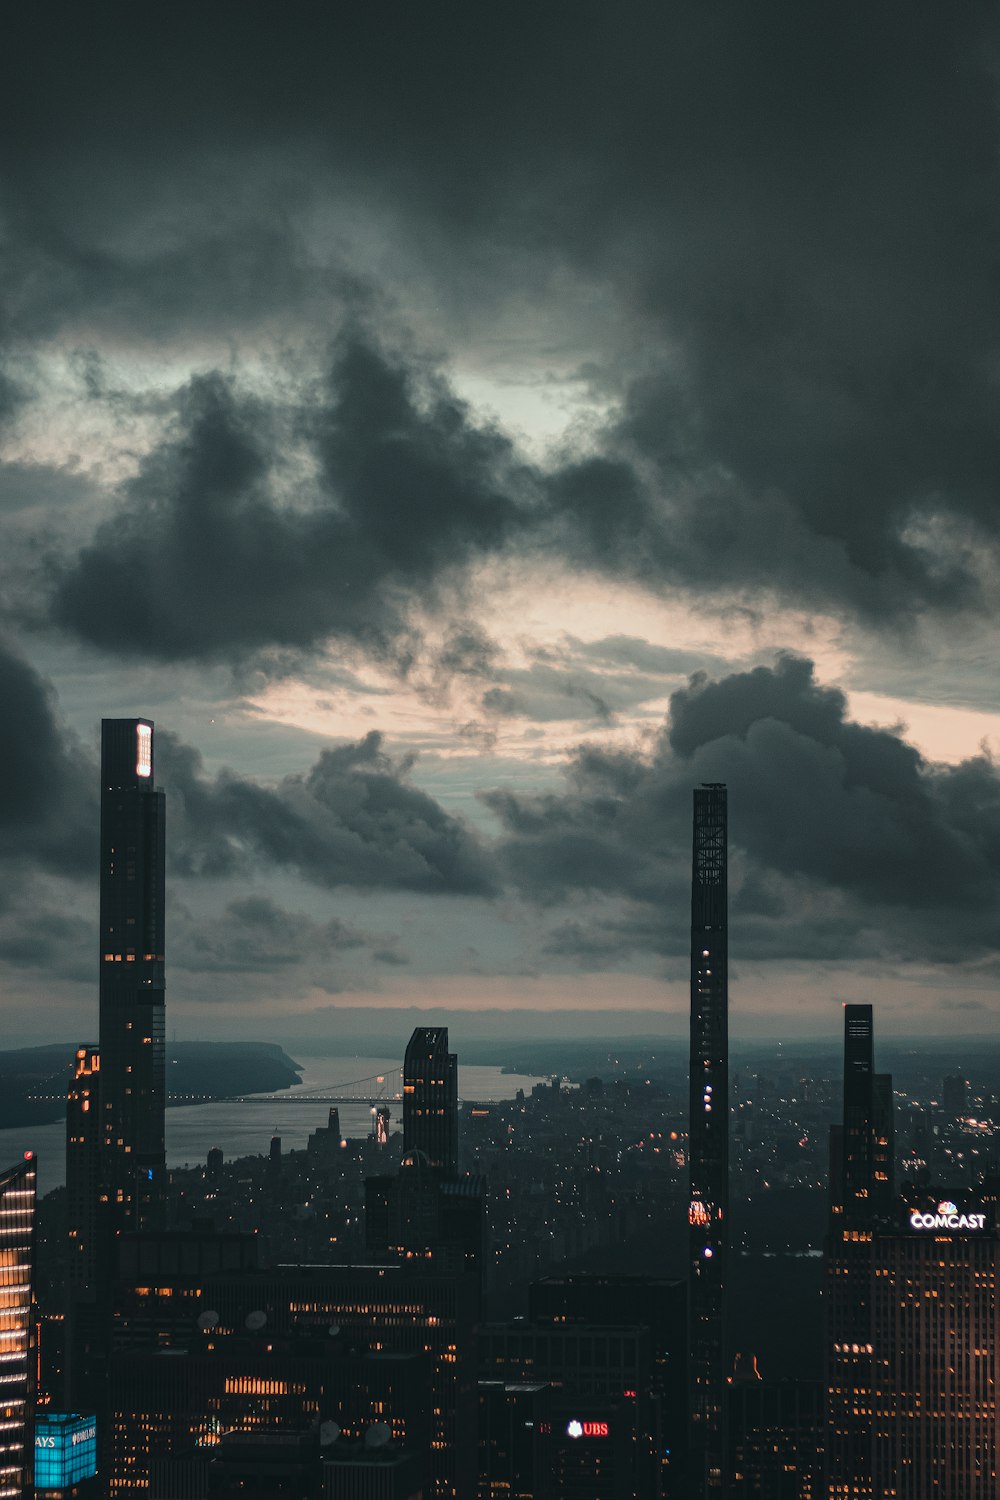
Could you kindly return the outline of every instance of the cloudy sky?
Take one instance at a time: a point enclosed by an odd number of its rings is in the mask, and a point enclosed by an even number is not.
[[[839,999],[874,999],[885,1031],[981,1032],[992,1028],[1000,963],[1000,803],[997,582],[1000,559],[1000,28],[992,5],[886,3],[469,3],[49,5],[9,10],[0,84],[0,1001],[9,1038],[88,1034],[96,1016],[96,746],[101,716],[151,715],[169,814],[169,1016],[182,1036],[324,1034],[335,1006],[639,1010],[684,1029],[692,786],[706,779],[730,785],[733,1018],[736,1032],[837,1034]]]

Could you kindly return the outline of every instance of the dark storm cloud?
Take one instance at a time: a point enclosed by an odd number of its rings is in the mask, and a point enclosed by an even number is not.
[[[248,874],[262,867],[283,867],[320,886],[403,889],[433,893],[493,894],[494,884],[488,857],[466,826],[408,780],[409,761],[394,762],[382,748],[381,736],[374,731],[359,742],[323,751],[307,773],[287,776],[274,789],[224,770],[212,779],[203,772],[200,754],[161,726],[157,732],[157,772],[167,791],[170,823],[169,853],[173,872],[182,876]],[[25,660],[5,649],[0,651],[0,860],[61,875],[96,879],[99,775],[95,762],[60,723],[52,690]]]
[[[336,919],[321,923],[302,913],[285,910],[265,895],[255,894],[230,902],[220,914],[207,919],[179,901],[172,902],[168,917],[171,967],[197,974],[283,974],[299,970],[307,981],[320,978],[325,988],[333,987],[336,966],[345,954],[371,953],[371,957],[395,963],[407,962],[394,948],[383,949],[384,937],[376,938]]]
[[[180,394],[176,426],[126,487],[124,502],[58,580],[53,607],[55,621],[109,651],[171,659],[213,656],[236,657],[266,646],[308,647],[339,633],[382,653],[399,652],[407,598],[430,590],[441,574],[479,553],[499,547],[518,520],[519,508],[502,487],[515,482],[508,443],[492,430],[477,426],[443,383],[392,362],[359,336],[342,343],[320,401],[297,414],[315,447],[321,470],[316,493],[284,506],[274,496],[275,417],[218,374],[196,378]]]
[[[444,343],[486,307],[546,307],[566,271],[621,309],[634,350],[589,348],[590,328],[569,329],[602,392],[621,396],[619,412],[547,478],[550,521],[541,535],[584,563],[707,594],[753,593],[893,620],[981,606],[978,550],[998,543],[1000,288],[997,283],[996,14],[983,6],[777,2],[765,8],[731,4],[624,5],[610,25],[606,5],[367,7],[335,11],[172,7],[168,16],[110,4],[44,25],[45,7],[21,7],[11,23],[6,142],[7,332],[20,344],[81,327],[96,337],[225,327],[234,337],[269,320],[300,330],[343,304],[436,318]],[[238,501],[277,545],[277,587],[262,592],[257,623],[224,588],[217,633],[196,607],[190,630],[155,598],[135,647],[163,656],[191,651],[195,624],[206,628],[208,650],[309,638],[329,630],[377,637],[386,601],[343,596],[370,569],[376,593],[400,577],[404,587],[506,539],[511,502],[496,479],[496,438],[437,417],[420,427],[385,373],[359,368],[335,395],[323,444],[328,482],[342,495],[339,527],[275,517],[260,495]],[[120,650],[127,633],[102,615],[93,596],[129,552],[123,539],[102,535],[61,597],[61,619]],[[336,269],[342,244],[364,263],[373,217],[392,244],[393,285],[383,303]],[[196,606],[199,557],[180,520],[159,530],[190,570]],[[411,488],[399,485],[396,460],[417,458]],[[385,440],[402,401],[403,439]],[[127,514],[148,501],[141,480]]]
[[[810,662],[785,656],[775,665],[713,682],[701,675],[672,696],[668,726],[652,756],[583,748],[570,766],[570,791],[535,798],[495,792],[486,799],[506,830],[503,858],[516,883],[535,899],[624,898],[629,907],[603,923],[607,943],[623,952],[644,944],[682,952],[690,847],[691,788],[703,781],[728,782],[735,879],[733,912],[738,948],[755,956],[979,958],[1000,953],[1000,774],[985,754],[954,767],[930,765],[896,732],[859,725],[848,717],[843,694],[816,684]],[[593,947],[599,926],[589,922],[585,942]],[[561,945],[572,941],[572,927],[561,929]]]
[[[204,774],[198,753],[160,730],[157,740],[157,767],[170,797],[172,864],[177,873],[215,877],[242,874],[260,865],[284,867],[321,886],[402,889],[427,893],[489,895],[495,889],[488,859],[464,824],[447,814],[436,801],[406,781],[408,765],[393,762],[382,748],[380,735],[374,732],[358,743],[323,751],[308,773],[286,777],[273,790],[226,771],[211,779]]]
[[[53,692],[25,659],[0,645],[0,858],[37,864],[55,873],[78,874],[97,865],[97,779],[84,752],[60,723]]]
[[[20,888],[12,901],[0,910],[0,962],[15,969],[35,971],[49,979],[58,978],[80,982],[93,981],[96,975],[95,922],[69,910],[59,902],[58,895],[37,882],[29,882]]]

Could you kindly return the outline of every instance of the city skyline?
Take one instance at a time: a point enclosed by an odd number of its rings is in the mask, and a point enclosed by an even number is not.
[[[12,16],[2,214],[7,272],[0,304],[0,1013],[12,1044],[95,1036],[99,720],[146,713],[158,726],[158,778],[170,802],[171,1029],[184,1038],[336,1039],[341,1016],[415,1007],[490,1020],[500,1036],[580,1010],[683,1040],[688,1019],[688,796],[701,781],[729,785],[733,1036],[831,1036],[834,1005],[877,1001],[884,1037],[989,1033],[1000,965],[1000,712],[996,703],[1000,302],[995,287],[996,18],[934,6],[720,8],[626,5],[610,28],[600,6],[508,6],[488,16],[448,3],[350,15],[242,6],[238,28],[176,7],[168,24],[112,4],[51,29],[37,6]]]

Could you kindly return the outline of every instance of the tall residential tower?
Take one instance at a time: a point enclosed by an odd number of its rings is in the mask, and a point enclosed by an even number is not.
[[[101,1174],[115,1227],[134,1230],[154,1226],[164,1171],[165,1043],[164,1018],[164,856],[165,797],[154,785],[154,726],[143,719],[115,719],[102,722],[100,896],[100,1068]]]
[[[725,1300],[729,1221],[727,790],[723,784],[706,784],[694,791],[691,936],[691,987],[689,1089],[689,1365],[692,1495],[723,1489],[725,1370]]]
[[[403,1120],[404,1154],[420,1152],[430,1167],[452,1176],[457,1172],[457,1131],[458,1097],[457,1056],[448,1052],[449,1036],[447,1027],[419,1027],[414,1030],[405,1052],[403,1074]]]

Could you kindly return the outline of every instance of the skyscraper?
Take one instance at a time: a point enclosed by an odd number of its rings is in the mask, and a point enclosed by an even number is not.
[[[422,1027],[414,1030],[405,1052],[403,1074],[403,1119],[404,1155],[420,1151],[429,1166],[452,1176],[457,1172],[457,1129],[458,1107],[457,1056],[448,1052],[448,1029],[444,1027]]]
[[[860,1227],[834,1222],[827,1240],[824,1295],[826,1350],[826,1496],[863,1500],[995,1500],[1000,1472],[1000,1427],[995,1396],[1000,1380],[1000,1239],[989,1200],[966,1194],[948,1198],[936,1191],[898,1203],[896,1221]]]
[[[0,1497],[20,1498],[32,1494],[34,1381],[34,1363],[31,1345],[36,1185],[36,1162],[32,1152],[26,1152],[24,1161],[0,1174]]]
[[[706,784],[694,791],[691,935],[691,993],[689,1081],[689,1375],[691,1424],[690,1453],[693,1495],[723,1488],[725,1385],[725,1290],[729,1233],[728,1016],[727,790],[723,784]]]
[[[910,1188],[905,1199],[892,1197],[892,1079],[872,1070],[872,1018],[870,1006],[846,1007],[844,1121],[840,1136],[840,1188],[834,1187],[825,1259],[826,1495],[871,1500],[892,1495],[904,1500],[983,1500],[996,1495],[1000,1469],[1000,1430],[995,1393],[1000,1383],[1000,1239],[993,1194]]]
[[[102,1177],[116,1228],[141,1228],[153,1225],[164,1169],[165,1044],[164,1017],[164,915],[165,797],[154,785],[154,728],[142,718],[102,722],[100,897],[100,1013]]]
[[[831,1171],[839,1173],[840,1181],[833,1186],[832,1199],[847,1223],[855,1228],[886,1219],[893,1213],[894,1171],[894,1141],[891,1075],[874,1072],[873,1053],[873,1017],[871,1004],[848,1004],[844,1006],[843,1125],[836,1145],[837,1163],[831,1162]]]

